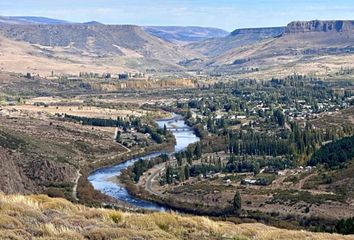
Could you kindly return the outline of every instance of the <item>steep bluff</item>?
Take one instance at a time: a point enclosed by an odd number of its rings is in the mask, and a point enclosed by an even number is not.
[[[285,34],[299,33],[312,32],[341,32],[354,33],[354,21],[348,21],[350,20],[344,21],[340,20],[326,21],[314,20],[312,21],[295,21],[288,24],[285,30]]]
[[[257,34],[260,38],[275,37],[280,35],[284,32],[285,28],[286,27],[271,27],[267,28],[251,28],[237,29],[233,31],[230,35],[232,36],[243,35]]]

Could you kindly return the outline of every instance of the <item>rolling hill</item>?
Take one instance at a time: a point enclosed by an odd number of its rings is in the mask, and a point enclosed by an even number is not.
[[[166,41],[174,43],[179,43],[183,44],[202,41],[211,38],[221,38],[227,36],[229,33],[224,30],[216,28],[196,27],[191,27],[169,26],[147,26],[142,28],[147,32]]]
[[[226,32],[220,29],[193,27],[142,27],[130,25],[106,25],[95,21],[84,23],[69,23],[65,21],[37,17],[0,17],[0,24],[0,69],[4,71],[29,72],[47,76],[53,71],[58,74],[76,74],[80,72],[96,72],[101,73],[108,72],[137,71],[144,72],[148,69],[169,74],[178,72],[185,73],[188,69],[199,70],[206,72],[220,72],[237,74],[241,78],[245,77],[266,78],[277,76],[283,76],[296,73],[326,76],[336,74],[342,67],[349,68],[354,67],[354,44],[353,21],[298,21],[290,23],[285,27],[238,29],[226,36]]]
[[[198,54],[179,48],[173,44],[151,35],[146,32],[139,26],[127,25],[106,25],[95,22],[76,24],[10,24],[4,23],[0,24],[0,40],[2,44],[2,54],[0,57],[4,60],[1,67],[5,70],[14,70],[12,66],[18,62],[24,63],[18,66],[17,71],[27,71],[39,73],[48,73],[53,70],[57,72],[68,73],[77,73],[81,71],[114,72],[125,70],[130,71],[134,70],[138,71],[142,71],[148,68],[154,68],[158,70],[168,71],[172,69],[182,69],[177,63],[182,60],[190,58],[194,58]],[[49,65],[37,64],[35,63],[48,60]]]
[[[209,57],[213,57],[221,55],[230,50],[255,43],[264,39],[272,38],[280,35],[284,32],[285,28],[283,27],[276,27],[272,28],[259,28],[241,29],[237,29],[227,36],[223,38],[215,38],[207,39],[203,41],[192,43],[186,46],[188,48],[201,53]]]
[[[241,74],[248,73],[243,69],[258,69],[250,74],[254,77],[265,73],[269,76],[284,75],[290,74],[295,72],[307,74],[333,74],[342,67],[354,67],[354,21],[315,21],[305,22],[292,22],[285,28],[284,33],[277,37],[268,38],[228,50],[228,51],[209,60],[208,64],[215,67],[220,71],[235,71]]]

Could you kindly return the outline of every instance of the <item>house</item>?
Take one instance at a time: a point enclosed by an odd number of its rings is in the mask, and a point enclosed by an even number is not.
[[[121,80],[127,80],[129,77],[129,75],[125,73],[122,73],[118,74],[118,79]]]
[[[255,179],[246,179],[243,181],[247,184],[252,184],[252,185],[257,183],[257,180]]]
[[[231,180],[229,179],[224,179],[223,182],[225,184],[230,184],[231,182]]]

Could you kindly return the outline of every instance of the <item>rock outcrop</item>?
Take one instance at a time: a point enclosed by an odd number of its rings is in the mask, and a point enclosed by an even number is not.
[[[256,35],[261,39],[272,37],[276,37],[280,35],[285,32],[285,27],[271,27],[267,28],[251,28],[237,29],[233,31],[230,35],[232,36],[245,35]]]
[[[343,32],[354,33],[354,21],[348,21],[350,20],[344,21],[340,20],[326,21],[314,20],[312,21],[295,21],[288,24],[285,30],[285,34],[295,33],[316,32]]]

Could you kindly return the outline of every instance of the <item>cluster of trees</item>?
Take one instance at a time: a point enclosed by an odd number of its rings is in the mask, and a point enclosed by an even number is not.
[[[148,133],[155,142],[159,144],[163,142],[164,138],[160,135],[168,135],[166,127],[163,129],[157,129],[150,126],[146,124],[142,124],[141,119],[137,117],[130,116],[130,117],[126,119],[120,118],[122,117],[117,117],[117,119],[107,119],[95,118],[91,118],[66,114],[63,116],[67,119],[82,123],[83,125],[87,125],[105,127],[118,127],[123,128],[123,132],[127,132],[129,128],[133,128],[142,133]],[[121,132],[118,132],[116,139],[117,142],[120,142],[121,138]]]
[[[170,165],[167,165],[165,175],[163,179],[161,180],[160,184],[164,185],[165,184],[172,184],[174,181],[175,180],[181,181],[188,180],[190,176],[190,168],[188,164],[185,164],[187,165],[174,167]]]
[[[238,158],[234,155],[232,155],[229,160],[226,166],[225,167],[224,171],[230,173],[240,172],[238,173],[247,172],[253,172],[254,174],[258,174],[260,170],[260,164],[256,161],[248,161],[242,160]]]
[[[182,166],[184,162],[183,161],[184,157],[186,159],[188,164],[191,165],[193,160],[197,160],[201,158],[202,156],[202,145],[199,141],[198,143],[188,146],[186,150],[175,153],[175,157],[179,166]]]
[[[273,171],[282,170],[288,167],[293,167],[295,164],[293,160],[289,155],[283,158],[276,158],[270,157],[266,158],[264,155],[263,159],[257,159],[252,156],[243,155],[245,156],[239,156],[231,155],[226,165],[222,170],[223,172],[232,173],[253,172],[255,175],[258,174],[261,168],[267,167],[268,169]]]
[[[354,234],[354,217],[346,219],[344,219],[339,221],[336,225],[335,230],[337,233],[344,234]]]
[[[335,74],[338,75],[350,75],[354,73],[354,68],[348,67],[341,67],[340,70]]]
[[[139,128],[142,126],[140,118],[132,117],[130,117],[127,121],[120,117],[117,117],[117,119],[112,119],[92,118],[66,114],[63,116],[67,119],[82,123],[84,125],[98,126],[105,127],[120,127],[124,129],[129,129],[127,128],[134,127]]]
[[[220,172],[221,168],[220,166],[216,165],[201,163],[203,164],[199,164],[193,165],[189,168],[189,176],[194,177],[196,177],[200,175],[206,176],[208,173],[213,172],[215,173]]]
[[[150,160],[146,160],[140,159],[132,165],[132,173],[133,173],[132,177],[135,182],[138,182],[143,173],[154,166],[161,163],[166,162],[169,160],[169,156],[166,154],[162,154],[158,157]]]
[[[354,129],[350,127],[345,127],[341,130],[328,128],[324,130],[322,129],[314,129],[309,122],[303,129],[296,122],[292,122],[290,125],[291,130],[275,131],[271,134],[262,132],[257,132],[250,129],[247,131],[230,131],[226,140],[228,147],[228,151],[232,154],[240,156],[245,155],[270,155],[274,156],[281,155],[293,155],[291,156],[305,155],[309,156],[315,151],[317,146],[323,142],[335,140],[336,139],[348,135],[353,134]]]
[[[332,168],[342,164],[349,160],[352,160],[354,157],[354,135],[350,137],[346,137],[327,144],[323,146],[313,154],[311,158],[308,162],[308,165],[313,166],[319,164],[324,164]]]
[[[165,136],[168,134],[166,126],[165,125],[163,129],[157,129],[153,128],[148,125],[144,125],[142,129],[141,128],[141,132],[150,134],[151,138],[157,143],[159,144],[163,142],[163,138],[162,135],[166,135]]]
[[[227,141],[228,149],[231,154],[240,155],[274,155],[272,156],[281,155],[285,155],[291,153],[291,149],[289,143],[287,139],[283,139],[276,135],[270,136],[265,133],[258,132],[252,131],[243,132],[242,130],[237,132],[230,132]]]

